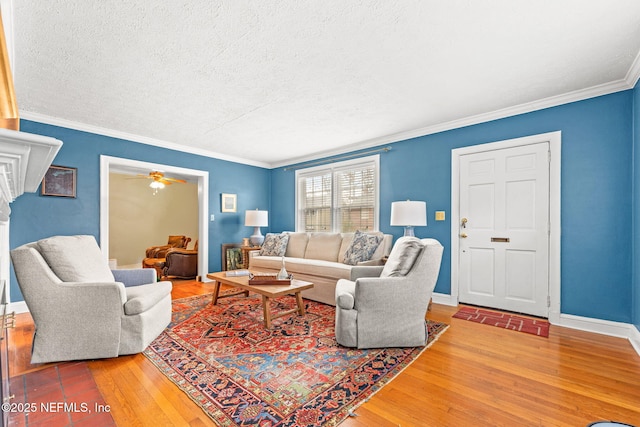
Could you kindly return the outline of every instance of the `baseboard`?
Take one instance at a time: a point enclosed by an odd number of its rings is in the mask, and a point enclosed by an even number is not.
[[[593,332],[616,337],[626,338],[630,338],[630,328],[632,325],[626,323],[610,321],[567,314],[560,314],[559,321],[556,325],[589,332]]]
[[[19,301],[17,302],[13,302],[8,304],[8,311],[10,312],[14,312],[17,314],[25,313],[29,312],[29,310],[25,301]]]
[[[632,325],[629,340],[636,351],[640,356],[640,332],[637,327],[636,327]]]
[[[457,306],[458,302],[457,298],[456,298],[451,295],[447,294],[435,293],[435,291],[432,295],[432,302],[434,303],[451,306]]]
[[[640,331],[632,324],[604,320],[578,316],[567,314],[550,313],[549,320],[552,325],[560,326],[595,333],[628,339],[635,351],[640,355]],[[458,298],[448,294],[433,293],[432,300],[434,303],[451,306],[458,306]]]
[[[590,332],[628,339],[636,352],[640,356],[640,331],[632,324],[604,320],[584,317],[566,314],[560,314],[558,323],[554,323],[555,325]]]

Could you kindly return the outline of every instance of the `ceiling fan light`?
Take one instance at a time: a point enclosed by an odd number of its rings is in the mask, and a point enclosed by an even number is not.
[[[165,186],[165,184],[161,182],[157,181],[152,181],[149,186],[154,189],[163,189]]]

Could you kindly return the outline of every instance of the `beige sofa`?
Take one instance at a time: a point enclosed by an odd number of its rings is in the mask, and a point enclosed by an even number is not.
[[[349,265],[343,262],[345,255],[354,238],[354,233],[317,233],[289,232],[288,242],[284,256],[285,266],[288,273],[293,274],[294,278],[314,283],[314,288],[302,292],[302,296],[306,298],[335,306],[335,292],[336,284],[339,279],[351,279],[351,272],[353,265]],[[249,261],[249,269],[258,272],[278,272],[282,265],[282,256],[261,255],[261,251],[251,251]],[[381,237],[381,241],[369,261],[359,262],[358,265],[382,265],[382,258],[389,255],[393,244],[393,235],[378,233]]]

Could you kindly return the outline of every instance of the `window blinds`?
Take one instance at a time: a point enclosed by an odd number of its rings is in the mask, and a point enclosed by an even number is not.
[[[345,162],[336,163],[328,167],[317,168],[297,171],[298,196],[297,201],[298,222],[297,227],[298,231],[315,232],[319,231],[350,232],[357,230],[377,230],[378,190],[378,155]]]

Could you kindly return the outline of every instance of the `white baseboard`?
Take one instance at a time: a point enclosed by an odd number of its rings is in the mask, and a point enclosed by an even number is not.
[[[567,314],[560,314],[558,321],[555,325],[591,332],[617,337],[626,338],[630,339],[631,328],[636,329],[631,324],[584,317]]]
[[[451,295],[447,294],[435,293],[435,291],[432,295],[432,302],[434,303],[451,306],[457,306],[458,302],[457,298],[456,298]]]
[[[632,324],[603,320],[566,314],[550,313],[549,320],[552,325],[560,326],[600,334],[628,339],[636,352],[640,356],[640,331]],[[451,306],[458,306],[457,298],[447,294],[433,293],[432,300],[434,303]]]
[[[27,306],[25,301],[19,301],[17,302],[13,302],[8,304],[8,312],[14,312],[17,314],[29,312],[29,310]]]
[[[636,351],[640,356],[640,331],[636,327],[632,325],[629,340]]]
[[[560,314],[559,318],[557,323],[551,323],[555,325],[579,330],[628,339],[630,343],[638,355],[640,355],[640,331],[632,324],[604,320],[584,317],[566,314]]]

